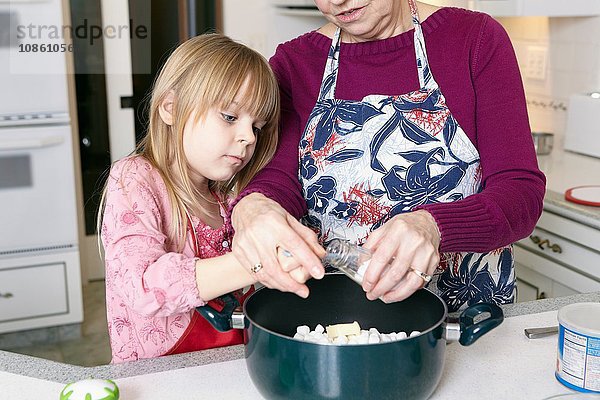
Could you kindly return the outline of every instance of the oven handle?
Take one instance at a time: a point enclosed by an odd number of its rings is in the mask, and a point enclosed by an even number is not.
[[[55,135],[57,136],[50,136],[42,138],[34,139],[14,140],[0,141],[0,151],[22,150],[29,149],[35,149],[49,147],[61,144],[65,141],[63,136]]]

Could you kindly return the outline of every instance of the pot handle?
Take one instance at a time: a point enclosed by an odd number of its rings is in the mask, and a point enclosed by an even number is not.
[[[468,346],[472,344],[482,336],[502,323],[504,319],[504,315],[502,310],[498,305],[489,303],[478,303],[467,308],[459,317],[460,331],[460,336],[459,343],[464,346]],[[484,313],[489,313],[489,317],[476,323],[475,318]]]
[[[207,303],[207,305],[196,307],[196,311],[203,317],[217,330],[221,332],[225,332],[233,329],[233,315],[235,311],[240,305],[239,301],[230,293],[220,296],[218,299],[223,302],[223,307],[221,311],[219,311]]]

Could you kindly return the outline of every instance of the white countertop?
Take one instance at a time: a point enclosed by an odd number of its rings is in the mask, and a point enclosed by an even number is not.
[[[555,148],[549,155],[538,155],[539,168],[546,174],[547,180],[547,190],[554,191],[563,194],[567,189],[578,186],[593,185],[600,185],[600,158],[577,154],[569,151],[565,151],[559,148]]]
[[[29,399],[56,399],[66,383],[90,377],[115,380],[121,389],[123,400],[184,399],[257,399],[261,398],[252,384],[246,369],[242,345],[223,348],[156,358],[128,363],[95,367],[80,367],[7,352],[0,351],[0,387],[2,398]],[[554,379],[554,371],[556,352],[556,336],[528,341],[523,334],[523,328],[556,325],[556,310],[565,305],[577,302],[600,302],[600,292],[501,306],[506,316],[504,323],[484,336],[470,347],[463,347],[456,343],[449,344],[442,379],[431,399],[476,399],[481,400],[501,398],[505,400],[518,399],[543,399],[547,396],[572,392]]]
[[[539,313],[506,318],[505,322],[471,346],[465,348],[457,343],[448,344],[442,379],[431,399],[457,399],[468,400],[497,399],[542,399],[554,395],[572,392],[557,381],[554,376],[556,358],[557,336],[530,340],[523,335],[523,328],[556,325],[556,311]],[[262,399],[250,380],[244,359],[235,360],[116,379],[123,400],[183,399]],[[3,398],[28,399],[55,399],[63,388],[63,384],[4,372],[0,372],[0,386]]]
[[[547,192],[544,201],[544,209],[600,230],[600,207],[585,206],[565,200],[564,194],[567,189],[578,186],[600,185],[600,159],[557,149],[554,149],[551,154],[538,156],[539,168],[545,173],[547,180]]]

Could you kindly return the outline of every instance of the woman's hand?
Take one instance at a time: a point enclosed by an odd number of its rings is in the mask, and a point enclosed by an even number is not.
[[[381,227],[370,234],[364,246],[373,253],[370,263],[363,280],[363,288],[367,293],[367,298],[373,300],[381,297],[386,303],[403,300],[425,285],[425,277],[419,276],[419,271],[430,276],[433,274],[439,262],[439,250],[440,234],[434,218],[425,210],[418,211],[400,214],[391,219]]]
[[[254,266],[256,279],[267,287],[294,293],[304,298],[308,296],[308,288],[303,284],[310,276],[320,279],[324,274],[324,269],[320,260],[326,252],[320,245],[314,232],[300,223],[276,202],[259,193],[252,193],[238,202],[232,213],[232,222],[235,232],[232,250],[238,261],[251,270]],[[288,259],[281,264],[278,259],[278,254],[280,259]],[[285,249],[284,256],[280,256]]]

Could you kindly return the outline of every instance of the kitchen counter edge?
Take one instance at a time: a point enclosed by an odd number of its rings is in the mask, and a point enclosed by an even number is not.
[[[566,200],[564,194],[549,189],[546,193],[544,200],[544,210],[562,216],[566,218],[583,224],[596,229],[600,230],[600,207],[587,206],[574,203]]]
[[[0,371],[61,383],[67,383],[87,378],[110,379],[117,379],[160,372],[164,371],[229,361],[244,358],[244,350],[243,345],[233,346],[143,360],[113,365],[106,365],[94,367],[82,367],[4,351],[0,351]],[[585,294],[579,294],[560,298],[546,299],[529,302],[512,304],[503,306],[505,317],[510,317],[556,310],[565,305],[577,302],[600,302],[600,292]]]

